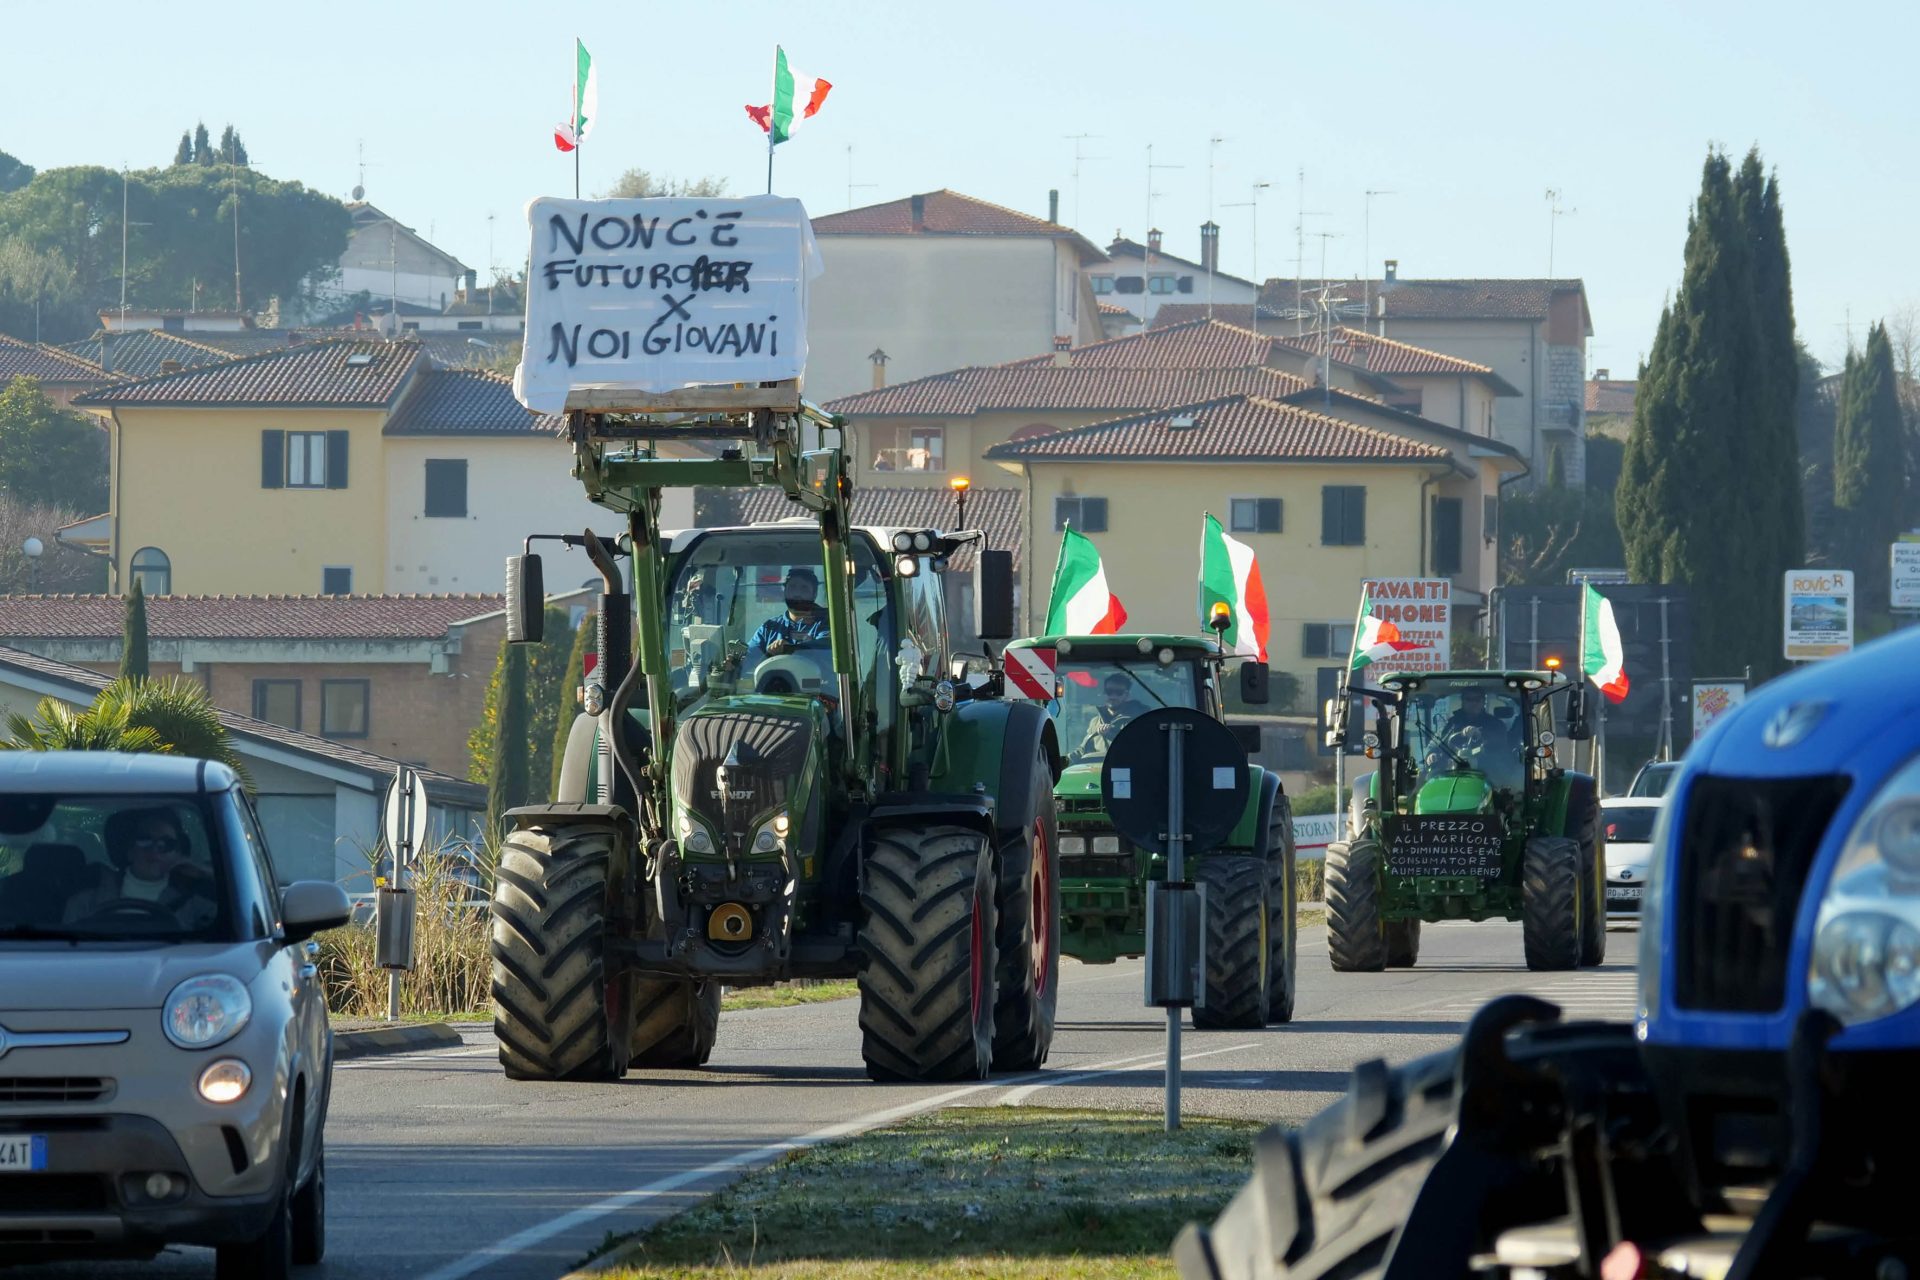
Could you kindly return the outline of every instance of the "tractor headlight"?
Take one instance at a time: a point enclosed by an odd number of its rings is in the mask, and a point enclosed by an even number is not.
[[[789,821],[786,813],[782,811],[760,826],[755,833],[751,846],[754,852],[764,854],[774,852],[779,848],[789,829]]]
[[[1092,837],[1091,844],[1092,852],[1099,854],[1118,854],[1121,850],[1119,837],[1114,835]]]
[[[1084,836],[1061,836],[1058,841],[1059,851],[1063,856],[1071,856],[1082,855],[1086,854],[1087,842]]]
[[[1817,914],[1808,981],[1810,1001],[1848,1025],[1882,1018],[1920,1004],[1920,757],[1904,765],[1882,787],[1854,825],[1825,888]]]
[[[715,847],[711,836],[704,826],[693,819],[691,815],[683,810],[679,818],[679,829],[682,849],[686,852],[703,855],[712,853]]]

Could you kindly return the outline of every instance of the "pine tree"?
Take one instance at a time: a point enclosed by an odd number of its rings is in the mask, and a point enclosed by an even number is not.
[[[149,636],[146,606],[142,581],[137,575],[134,580],[132,592],[126,598],[122,643],[122,655],[118,672],[121,677],[138,681],[149,677]]]
[[[175,166],[192,164],[193,160],[193,148],[191,131],[183,131],[173,162]]]
[[[193,135],[194,147],[194,162],[203,165],[211,165],[215,159],[209,133],[203,121],[196,125]]]
[[[1849,353],[1843,375],[1834,445],[1834,500],[1838,537],[1833,541],[1846,559],[1842,566],[1856,571],[1858,592],[1867,608],[1885,607],[1887,549],[1901,529],[1901,508],[1905,490],[1905,441],[1892,348],[1884,325],[1871,326],[1864,352]]]
[[[1562,448],[1558,443],[1550,448],[1547,478],[1547,489],[1557,491],[1565,488],[1565,468]]]
[[[526,658],[523,646],[503,646],[505,668],[488,785],[487,823],[489,832],[497,834],[502,831],[503,816],[508,810],[529,803],[528,745],[527,736],[528,713],[526,681]]]
[[[560,774],[565,761],[566,747],[578,709],[575,700],[575,691],[584,684],[585,654],[596,645],[597,637],[596,612],[589,610],[573,637],[573,643],[558,689],[557,723],[553,742],[549,794],[557,795]]]

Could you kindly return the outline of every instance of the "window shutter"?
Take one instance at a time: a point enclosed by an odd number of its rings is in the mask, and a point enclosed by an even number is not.
[[[1343,491],[1339,486],[1323,486],[1323,512],[1321,542],[1323,546],[1341,545],[1342,539],[1341,499]]]
[[[326,487],[330,489],[346,489],[348,485],[348,453],[349,433],[344,430],[331,430],[326,433],[327,441],[327,464]]]
[[[1054,528],[1056,532],[1063,531],[1070,522],[1077,528],[1081,526],[1079,502],[1076,498],[1056,497],[1054,504]]]
[[[1366,540],[1365,521],[1365,507],[1366,489],[1361,486],[1348,487],[1345,505],[1345,520],[1346,544],[1351,545],[1364,545]]]
[[[1282,531],[1283,523],[1283,511],[1282,500],[1278,498],[1259,499],[1259,504],[1257,525],[1260,531],[1277,533]]]
[[[1177,291],[1182,294],[1191,294],[1193,291],[1193,277],[1182,276],[1178,279],[1177,286]]]
[[[284,465],[285,457],[284,430],[262,430],[261,435],[262,450],[261,459],[262,473],[261,488],[266,489],[280,489],[284,487]]]
[[[1460,572],[1463,552],[1462,540],[1462,500],[1457,498],[1434,498],[1433,503],[1433,571],[1436,576],[1451,576]]]
[[[1105,532],[1108,528],[1108,500],[1103,497],[1098,498],[1082,498],[1080,502],[1083,532]]]

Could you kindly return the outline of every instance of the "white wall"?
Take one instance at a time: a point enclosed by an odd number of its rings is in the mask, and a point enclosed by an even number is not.
[[[1137,257],[1121,256],[1108,263],[1100,263],[1085,269],[1090,281],[1094,277],[1138,276],[1144,281],[1154,276],[1192,277],[1191,292],[1124,294],[1117,292],[1096,295],[1099,301],[1123,306],[1149,323],[1163,304],[1206,304],[1209,300],[1207,273],[1197,266],[1156,256],[1150,266]],[[1212,280],[1211,302],[1217,305],[1251,305],[1257,300],[1258,289],[1254,284],[1217,275]]]
[[[587,528],[609,537],[625,528],[622,516],[589,501],[579,481],[571,475],[572,452],[563,440],[528,437],[497,439],[473,436],[393,437],[386,440],[388,557],[385,590],[397,593],[497,592],[502,590],[504,563],[531,533],[580,533]],[[429,458],[467,460],[467,517],[425,517],[425,463]],[[561,592],[598,578],[583,555],[547,555],[548,592]],[[663,502],[663,527],[676,528],[692,524],[692,494],[686,489],[666,491]]]

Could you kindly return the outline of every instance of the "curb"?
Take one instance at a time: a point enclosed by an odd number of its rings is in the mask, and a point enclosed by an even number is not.
[[[334,1032],[334,1060],[341,1060],[447,1047],[463,1043],[461,1036],[449,1023],[425,1023],[372,1029]]]

